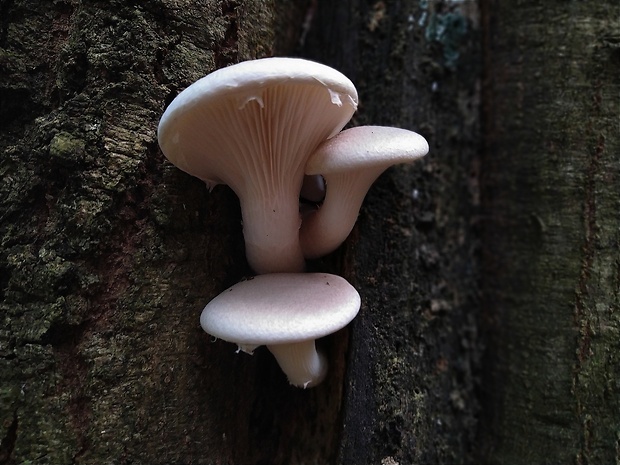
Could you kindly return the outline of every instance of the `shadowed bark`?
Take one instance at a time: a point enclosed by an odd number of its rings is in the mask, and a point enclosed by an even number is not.
[[[308,55],[344,71],[355,82],[360,94],[360,107],[352,125],[375,124],[401,127],[421,133],[430,143],[430,152],[421,162],[389,169],[375,184],[367,196],[352,236],[340,253],[342,271],[362,293],[362,310],[351,326],[351,340],[339,457],[339,464],[402,463],[464,463],[475,429],[474,367],[479,348],[476,344],[476,245],[471,223],[477,202],[477,79],[479,74],[475,23],[477,16],[476,8],[441,9],[438,5],[421,2],[348,2],[322,3],[307,41]],[[445,26],[443,36],[436,33],[437,23]]]
[[[616,463],[620,460],[618,434],[620,423],[620,313],[619,302],[620,276],[620,158],[618,77],[620,73],[618,2],[502,2],[484,1],[486,39],[485,126],[486,151],[483,159],[482,196],[484,200],[483,269],[487,329],[491,336],[484,388],[488,415],[483,423],[486,463],[501,464],[563,463],[590,464]]]

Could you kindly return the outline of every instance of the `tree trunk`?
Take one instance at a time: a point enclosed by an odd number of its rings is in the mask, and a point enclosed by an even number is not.
[[[610,464],[620,462],[620,307],[620,158],[618,77],[620,73],[618,6],[616,1],[580,2],[504,2],[489,0],[484,2],[486,38],[485,131],[487,145],[482,163],[483,233],[483,272],[490,359],[483,389],[487,397],[484,459],[488,463],[509,465],[543,463]]]
[[[472,235],[471,221],[477,201],[478,94],[477,81],[479,74],[476,26],[477,10],[470,5],[442,9],[440,5],[416,1],[372,2],[321,2],[306,45],[309,56],[342,70],[353,79],[360,93],[360,108],[352,124],[378,124],[413,129],[428,138],[431,151],[421,163],[391,168],[375,183],[364,203],[357,226],[340,256],[341,271],[360,291],[363,303],[361,313],[352,323],[338,464],[391,464],[466,463],[468,449],[475,434],[474,366],[480,349],[476,344],[476,267],[474,261],[476,242]]]
[[[0,3],[0,216],[0,280],[2,320],[0,331],[0,463],[289,464],[463,463],[474,433],[473,365],[476,359],[476,272],[471,222],[476,201],[477,104],[475,12],[414,1],[288,2],[284,0],[104,2],[14,0]],[[357,287],[364,301],[360,315],[350,328],[324,340],[331,366],[326,382],[311,390],[292,389],[266,349],[249,358],[222,341],[213,342],[200,328],[197,320],[203,306],[221,291],[251,273],[245,261],[238,201],[225,186],[208,193],[203,184],[167,164],[156,143],[156,126],[163,109],[185,86],[218,67],[263,56],[297,53],[338,67],[358,85],[362,104],[352,123],[393,125],[413,129],[427,137],[432,149],[425,162],[389,170],[372,188],[352,236],[339,251],[311,267],[343,275]]]

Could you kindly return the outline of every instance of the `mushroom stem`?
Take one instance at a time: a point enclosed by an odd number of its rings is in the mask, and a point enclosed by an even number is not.
[[[247,259],[253,270],[258,274],[295,272],[303,272],[305,268],[305,262],[299,241],[299,230],[301,222],[298,203],[298,198],[296,194],[287,195],[283,193],[275,198],[262,199],[256,198],[246,198],[241,201],[243,228]]]
[[[325,377],[327,370],[327,363],[324,356],[317,352],[314,339],[292,343],[267,345],[268,349],[272,352],[282,370],[286,375],[290,383],[295,386],[305,388],[313,387],[319,384]]]
[[[300,241],[304,256],[309,259],[315,259],[323,256],[337,249],[346,239],[353,228],[358,216],[364,198],[369,188],[383,170],[379,169],[357,173],[333,173],[325,176],[326,190],[324,202],[318,210],[305,217],[300,232]]]

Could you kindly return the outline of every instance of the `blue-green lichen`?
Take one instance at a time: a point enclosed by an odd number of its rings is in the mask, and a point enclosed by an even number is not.
[[[461,44],[468,31],[468,19],[457,10],[443,8],[435,11],[430,15],[429,21],[425,30],[425,38],[430,42],[435,42],[440,44],[442,48],[443,54],[444,65],[448,68],[452,69],[456,68],[460,55],[460,50]]]

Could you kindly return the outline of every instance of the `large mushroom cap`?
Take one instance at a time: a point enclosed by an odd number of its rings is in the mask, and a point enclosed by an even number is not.
[[[243,346],[286,344],[319,338],[335,332],[348,324],[358,313],[360,306],[360,295],[344,278],[335,275],[320,273],[278,273],[257,276],[250,280],[241,282],[229,288],[214,299],[205,307],[201,315],[200,322],[205,332],[222,339]]]
[[[214,72],[194,83],[178,95],[164,112],[158,127],[158,141],[165,156],[180,169],[205,181],[209,187],[225,183],[234,190],[240,200],[248,262],[257,273],[290,272],[302,271],[305,265],[298,235],[300,224],[298,201],[306,160],[319,144],[340,131],[349,120],[357,107],[357,93],[351,81],[335,69],[307,60],[288,58],[267,58],[240,63]]]
[[[217,70],[192,84],[179,94],[164,112],[158,127],[158,141],[166,157],[179,168],[208,182],[229,184],[236,192],[239,181],[231,169],[240,170],[267,169],[278,163],[276,159],[294,157],[302,159],[297,164],[303,164],[311,151],[321,142],[339,132],[349,120],[357,107],[357,92],[352,82],[337,70],[315,62],[296,58],[267,58],[240,63]],[[282,167],[295,167],[295,163],[284,162]],[[294,173],[283,171],[287,176]]]

